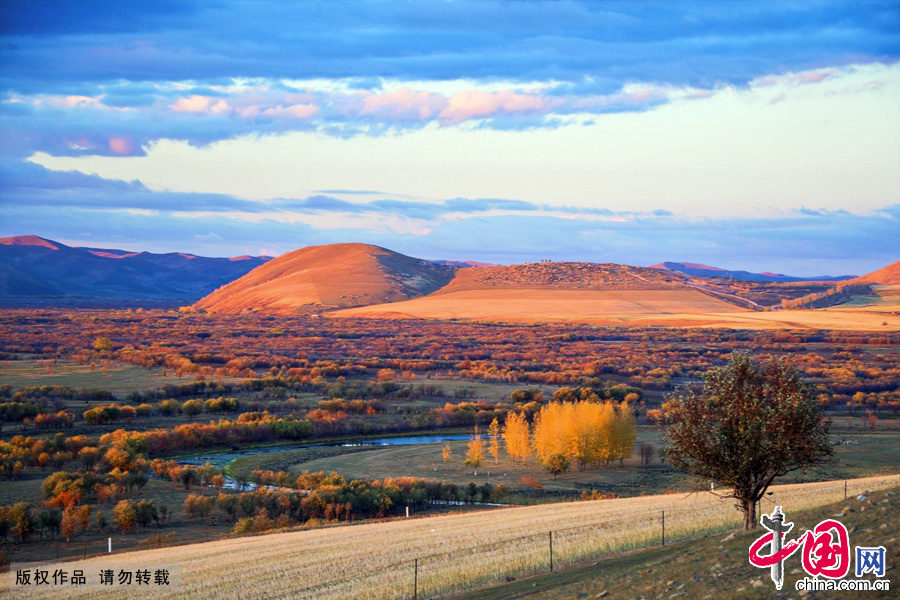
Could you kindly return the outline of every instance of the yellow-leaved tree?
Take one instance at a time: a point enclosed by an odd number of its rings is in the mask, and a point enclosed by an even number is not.
[[[476,424],[473,439],[469,442],[464,465],[473,467],[475,476],[477,477],[477,469],[483,462],[485,455],[483,440]]]
[[[611,458],[619,460],[620,466],[624,466],[624,459],[631,457],[634,452],[636,445],[636,420],[633,412],[630,406],[626,401],[620,404],[616,413],[615,425],[613,429],[614,433],[613,453]]]
[[[489,451],[495,460],[495,464],[499,464],[499,451],[500,447],[499,443],[500,435],[500,426],[497,418],[494,418],[490,424],[488,429],[489,441]]]
[[[506,445],[506,449],[509,456],[514,462],[520,461],[524,464],[527,464],[527,459],[530,453],[530,445],[529,440],[530,436],[529,425],[525,415],[510,411],[507,416],[503,429],[502,436]]]

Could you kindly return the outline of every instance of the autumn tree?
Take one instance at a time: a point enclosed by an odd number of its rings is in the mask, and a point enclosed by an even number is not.
[[[542,462],[546,470],[552,474],[555,480],[557,475],[567,472],[569,469],[570,463],[568,458],[565,454],[559,453],[555,453],[545,458]]]
[[[78,533],[80,521],[77,508],[73,506],[66,507],[62,514],[62,518],[60,524],[60,529],[67,542],[75,535]]]
[[[527,459],[531,450],[529,441],[530,437],[529,425],[524,414],[520,414],[510,411],[507,416],[503,429],[503,437],[509,457],[514,461],[520,461],[524,464],[527,464]]]
[[[612,434],[612,458],[620,461],[620,467],[624,465],[624,460],[632,455],[635,449],[636,443],[636,420],[633,412],[630,406],[627,402],[623,402],[617,409]]]
[[[450,444],[446,444],[442,449],[442,457],[444,462],[450,461],[452,456],[452,450]]]
[[[781,359],[759,363],[744,353],[733,353],[726,366],[707,372],[702,391],[675,396],[671,400],[673,422],[668,429],[670,445],[666,453],[667,460],[677,468],[715,481],[733,490],[726,496],[735,498],[744,515],[744,530],[757,526],[756,505],[776,477],[826,461],[834,454],[828,438],[828,423],[823,420],[822,407],[800,374]]]
[[[499,443],[500,435],[500,426],[497,418],[494,418],[490,424],[488,429],[489,441],[489,451],[495,460],[495,464],[499,464],[499,453],[500,447]]]
[[[468,444],[468,449],[466,453],[465,465],[473,467],[475,476],[477,476],[477,469],[482,463],[485,456],[483,440],[476,425],[474,435]]]
[[[122,500],[113,508],[113,521],[118,528],[124,533],[128,533],[135,525],[137,518],[136,511],[132,502],[128,500]]]
[[[101,352],[110,352],[113,348],[112,342],[108,338],[102,337],[96,337],[93,343],[93,347],[96,351]]]

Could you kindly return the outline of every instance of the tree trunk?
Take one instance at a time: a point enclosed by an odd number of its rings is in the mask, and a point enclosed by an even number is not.
[[[756,503],[752,500],[745,500],[741,499],[741,507],[744,513],[744,517],[743,530],[749,530],[755,528],[757,525],[756,510]]]

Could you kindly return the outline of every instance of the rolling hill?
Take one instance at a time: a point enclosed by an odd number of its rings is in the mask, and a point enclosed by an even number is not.
[[[333,316],[381,318],[425,318],[535,322],[564,321],[604,322],[611,316],[709,312],[726,313],[746,310],[707,291],[688,284],[681,274],[646,268],[604,263],[542,262],[517,265],[461,269],[449,284],[428,296],[407,301],[338,311]]]
[[[883,268],[873,272],[851,280],[845,283],[851,284],[864,283],[870,283],[884,285],[900,285],[900,261],[897,261]]]
[[[212,312],[237,313],[251,310],[274,314],[293,314],[316,311],[324,307],[345,307],[396,302],[428,294],[444,286],[453,278],[456,268],[410,257],[377,246],[355,243],[305,247],[283,255],[255,269],[243,277],[224,286],[196,303],[195,307]]]
[[[71,247],[61,243],[32,235],[0,238],[0,297],[15,297],[153,298],[193,301],[218,287],[243,275],[267,261],[268,257],[211,258],[181,253],[158,254],[109,249]]]

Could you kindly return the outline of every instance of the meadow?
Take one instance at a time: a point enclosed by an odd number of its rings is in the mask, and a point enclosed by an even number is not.
[[[413,522],[469,515],[489,504],[532,505],[549,516],[568,504],[549,504],[597,493],[640,501],[641,495],[703,491],[709,482],[697,481],[660,461],[666,396],[702,381],[703,373],[722,364],[735,349],[761,357],[786,357],[811,384],[833,423],[833,441],[859,442],[836,447],[838,462],[780,479],[781,484],[896,474],[897,415],[900,410],[900,337],[896,332],[872,333],[831,330],[749,330],[607,327],[562,323],[544,325],[210,314],[168,311],[18,309],[0,312],[0,403],[4,420],[0,434],[1,504],[8,508],[21,500],[29,506],[34,526],[18,535],[9,526],[0,544],[0,558],[10,561],[72,557],[101,550],[111,535],[115,551],[227,538],[253,520],[250,531],[297,526],[324,553],[327,531],[370,531],[345,522],[397,520],[410,502]],[[467,441],[450,441],[451,459],[443,460],[442,444],[347,449],[339,444],[386,436],[465,435],[513,412],[530,420],[555,397],[575,394],[633,406],[637,421],[637,449],[625,462],[582,471],[576,466],[555,478],[532,457],[526,466],[511,463],[502,448],[498,466],[488,455],[477,471],[463,465]],[[521,572],[540,568],[549,524],[541,525],[534,533],[522,526],[506,534],[475,520],[468,545],[499,544],[483,550],[487,572],[459,570],[464,586],[487,579],[510,543],[509,561]],[[227,488],[205,487],[189,476],[188,455],[214,453],[242,456],[228,471],[252,482],[254,469],[281,471],[286,492],[255,503]],[[447,590],[454,586],[432,567],[456,559],[428,555],[467,548],[462,524],[446,541],[403,541],[399,554],[380,555],[372,568],[420,557],[424,589]],[[121,500],[167,508],[167,519],[125,530],[112,523],[114,506]],[[585,534],[578,527],[604,530],[599,517],[572,516],[573,531],[557,523],[559,561],[575,560]],[[91,510],[91,522],[68,540],[50,522],[73,501]],[[334,573],[307,553],[294,556],[327,574],[357,576],[372,540],[361,542],[358,563],[336,559]],[[380,480],[379,502],[392,493],[392,504],[355,506],[348,512],[348,491],[371,484]],[[296,480],[305,471],[341,474],[347,481],[312,494]],[[420,489],[445,485],[446,496],[412,497],[408,480],[401,495],[385,481],[412,476]],[[42,482],[55,473],[69,473],[78,490],[41,490]],[[218,498],[212,513],[194,514],[188,508],[189,496]],[[249,447],[306,445],[305,449],[242,457]],[[637,513],[629,531],[653,533],[655,515],[643,526]],[[654,459],[642,466],[638,452],[645,441],[655,447]],[[237,578],[228,587],[195,592],[232,597]],[[483,519],[502,523],[506,508],[494,508]],[[610,546],[626,548],[650,539],[639,538]],[[151,479],[136,487],[127,482],[146,476]],[[475,496],[466,491],[471,481],[480,489]],[[334,544],[355,545],[355,535]],[[155,470],[157,462],[182,466]]]
[[[281,533],[166,549],[142,551],[115,555],[114,562],[136,565],[168,562],[182,565],[182,588],[166,594],[158,592],[149,597],[207,598],[228,599],[245,597],[347,599],[410,598],[416,558],[418,562],[418,593],[423,597],[443,595],[511,576],[517,577],[549,568],[549,532],[554,531],[553,557],[556,565],[573,563],[661,543],[662,514],[665,510],[666,542],[718,532],[737,526],[741,521],[732,501],[704,492],[502,509],[481,512]],[[843,481],[774,486],[768,501],[798,511],[844,499]],[[848,481],[848,496],[900,486],[900,475]],[[129,595],[92,590],[57,594],[17,592],[17,598],[112,598],[150,596],[144,592]],[[112,558],[89,559],[91,567],[99,568]]]
[[[469,483],[502,485],[515,490],[508,502],[523,504],[577,498],[583,492],[596,491],[621,497],[663,493],[669,491],[687,492],[706,488],[708,483],[676,470],[655,455],[648,465],[643,465],[637,452],[621,466],[617,465],[581,470],[574,466],[567,472],[554,477],[543,468],[534,456],[525,464],[510,461],[503,449],[497,464],[490,455],[475,476],[474,469],[463,464],[468,441],[451,441],[438,443],[407,446],[331,446],[265,454],[236,459],[229,466],[229,472],[249,479],[253,469],[285,470],[297,475],[304,471],[336,472],[349,479],[369,477],[379,479],[394,477],[430,478],[465,485]],[[794,483],[846,479],[897,473],[898,436],[891,434],[840,433],[833,436],[836,456],[832,463],[789,474],[778,481]],[[643,427],[638,431],[637,444],[651,443],[660,454],[665,446],[658,428]],[[536,481],[542,487],[536,490],[521,482],[523,477]],[[451,460],[443,461],[442,450],[448,444],[451,449]]]

